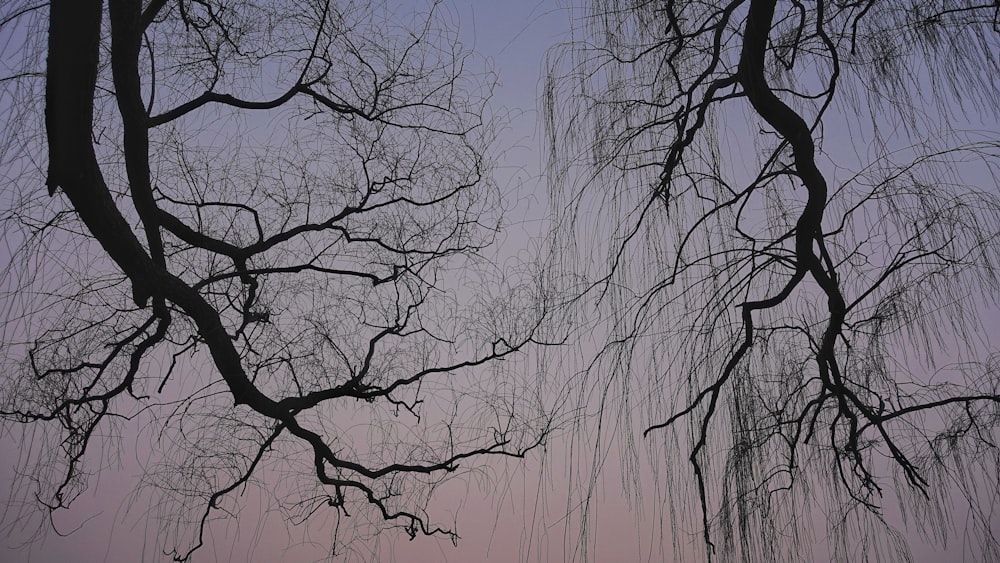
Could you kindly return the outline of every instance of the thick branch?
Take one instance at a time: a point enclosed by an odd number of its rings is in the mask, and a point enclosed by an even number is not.
[[[134,205],[142,222],[153,263],[165,269],[162,239],[156,215],[157,206],[153,198],[149,160],[149,145],[145,107],[142,101],[138,65],[143,30],[139,3],[126,0],[111,0],[109,6],[112,26],[111,61],[117,101],[123,124],[123,146],[127,175]],[[137,305],[144,306],[152,290],[133,278],[134,295]]]
[[[151,259],[113,201],[98,164],[91,140],[93,113],[92,106],[96,83],[101,14],[101,0],[55,0],[50,8],[49,63],[46,88],[46,125],[49,142],[49,189],[62,188],[90,232],[133,283],[175,303],[194,321],[209,347],[217,368],[233,394],[236,404],[247,404],[263,414],[279,419],[281,414],[275,403],[260,392],[248,379],[242,367],[239,355],[224,328],[217,312],[194,290]]]

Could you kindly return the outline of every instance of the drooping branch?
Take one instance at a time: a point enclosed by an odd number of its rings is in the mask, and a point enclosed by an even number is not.
[[[682,477],[692,480],[690,499],[676,505],[700,517],[708,557],[767,558],[760,528],[798,526],[785,503],[813,499],[819,481],[831,505],[831,532],[850,530],[834,549],[849,549],[855,531],[892,528],[880,510],[888,472],[897,472],[896,491],[911,490],[922,506],[938,510],[943,487],[933,481],[954,464],[937,456],[947,442],[955,449],[995,448],[995,440],[976,426],[995,402],[995,386],[984,381],[990,362],[972,361],[978,375],[963,382],[935,382],[934,363],[957,352],[982,357],[975,328],[981,301],[995,307],[997,193],[963,174],[995,177],[998,154],[992,134],[953,131],[962,117],[955,107],[995,107],[995,63],[971,45],[994,45],[996,38],[987,21],[995,10],[971,1],[954,10],[915,3],[814,3],[744,0],[709,5],[693,2],[644,3],[628,8],[594,0],[579,27],[585,39],[557,50],[546,92],[553,187],[559,221],[552,238],[559,251],[589,259],[596,231],[612,233],[595,244],[609,258],[599,266],[579,265],[556,254],[554,272],[582,282],[581,299],[591,293],[608,315],[608,341],[587,373],[603,383],[621,380],[620,415],[629,418],[636,386],[650,385],[649,417],[635,424],[656,444],[654,431],[671,427],[690,462]],[[970,73],[942,72],[939,62],[954,57]]]

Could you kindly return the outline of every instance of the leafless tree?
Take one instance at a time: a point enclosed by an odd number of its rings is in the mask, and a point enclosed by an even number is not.
[[[459,538],[451,515],[427,513],[432,493],[450,474],[487,456],[520,457],[543,441],[551,426],[527,373],[513,372],[502,363],[535,341],[546,308],[531,284],[507,279],[479,253],[493,241],[502,218],[500,191],[489,176],[494,128],[485,109],[494,79],[461,46],[445,9],[433,2],[422,12],[383,4],[313,0],[253,3],[201,0],[6,2],[0,17],[3,46],[3,227],[5,235],[2,417],[26,426],[18,500],[38,502],[52,512],[68,507],[88,488],[88,479],[121,458],[132,435],[144,460],[144,484],[159,492],[147,517],[160,519],[155,547],[184,562],[200,547],[209,522],[235,513],[241,493],[253,485],[274,495],[289,521],[302,522],[319,513],[341,530],[328,549],[337,554],[355,529],[398,527],[411,537],[422,534]],[[27,519],[24,504],[7,509],[8,526]]]
[[[589,376],[605,382],[621,409],[603,415],[627,417],[638,396],[650,395],[642,415],[645,441],[665,462],[674,521],[699,520],[708,559],[745,560],[899,560],[910,557],[906,539],[882,508],[898,505],[910,529],[939,544],[955,538],[974,544],[983,560],[1000,559],[996,535],[1000,450],[1000,355],[987,323],[1000,295],[1000,138],[996,133],[1000,104],[1000,4],[970,1],[739,0],[716,2],[657,0],[620,3],[595,0],[581,7],[573,40],[552,52],[544,99],[555,206],[553,280],[574,280],[583,304],[605,310],[611,320],[609,342],[590,367]],[[599,269],[581,267],[597,243],[609,257]],[[953,508],[956,499],[967,501],[967,511]]]

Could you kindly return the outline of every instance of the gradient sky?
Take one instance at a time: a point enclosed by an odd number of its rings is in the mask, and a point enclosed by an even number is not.
[[[626,479],[608,428],[600,435],[588,428],[569,445],[556,443],[546,456],[533,455],[522,464],[495,465],[495,479],[486,485],[473,478],[452,481],[439,493],[435,505],[445,514],[456,510],[462,539],[457,547],[436,538],[418,538],[412,542],[391,530],[379,543],[377,552],[359,556],[374,560],[418,563],[440,561],[544,562],[549,561],[671,561],[673,541],[678,543],[684,560],[699,560],[703,556],[699,522],[673,523],[665,508],[666,494],[655,464],[628,469],[630,478],[642,484],[626,498],[622,481]],[[547,189],[542,173],[543,155],[537,108],[546,50],[569,36],[570,14],[560,3],[536,0],[481,1],[456,3],[449,16],[460,29],[463,42],[490,60],[500,79],[491,107],[498,114],[506,114],[510,125],[501,137],[502,154],[497,180],[511,199],[510,229],[503,236],[497,260],[535,250],[546,233]],[[99,475],[72,511],[59,514],[54,522],[60,530],[80,529],[64,538],[49,532],[43,541],[18,550],[22,536],[6,538],[0,562],[42,562],[71,561],[81,563],[156,561],[145,550],[145,539],[154,535],[156,507],[135,507],[127,511],[142,454],[126,434],[125,458]],[[209,526],[208,545],[194,556],[194,562],[292,562],[322,560],[326,551],[324,521],[289,531],[277,514],[267,512],[267,500],[250,491],[242,500],[240,519]],[[7,494],[19,452],[15,435],[0,436],[0,495]],[[961,539],[946,552],[937,552],[911,537],[916,562],[962,560]],[[588,540],[580,543],[581,515],[578,494],[588,486],[595,467],[601,468],[593,483],[585,533]],[[595,343],[581,342],[584,357]],[[678,453],[675,463],[686,463],[686,453]],[[1000,322],[987,330],[1000,333]],[[632,425],[626,420],[619,432]]]

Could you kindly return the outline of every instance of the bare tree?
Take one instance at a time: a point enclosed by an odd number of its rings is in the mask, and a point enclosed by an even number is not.
[[[90,0],[56,0],[49,3],[7,3],[0,16],[4,52],[3,224],[10,260],[3,270],[3,419],[27,424],[18,497],[56,511],[69,506],[128,446],[121,438],[135,435],[145,462],[144,484],[156,490],[157,548],[184,562],[203,544],[207,524],[235,513],[241,492],[254,485],[272,493],[289,520],[300,523],[317,514],[338,524],[329,551],[337,554],[356,529],[398,527],[411,537],[422,534],[459,538],[453,522],[427,512],[432,493],[448,475],[484,456],[520,457],[543,441],[551,424],[535,395],[503,363],[534,341],[546,308],[530,284],[507,280],[478,253],[493,241],[501,220],[502,200],[489,175],[493,127],[484,108],[495,78],[470,59],[437,2],[414,14],[385,4],[314,0],[259,4],[205,0]],[[20,504],[6,514],[16,524],[28,517]]]
[[[559,280],[575,280],[582,303],[605,308],[611,320],[609,341],[588,372],[606,383],[621,409],[603,415],[628,417],[633,403],[648,390],[642,433],[654,454],[665,457],[674,521],[699,520],[708,559],[741,560],[896,560],[909,558],[908,541],[882,507],[896,506],[910,530],[939,545],[956,538],[974,543],[982,560],[998,559],[997,526],[1000,402],[997,343],[983,323],[996,311],[1000,252],[1000,141],[996,127],[1000,106],[1000,7],[994,1],[638,1],[625,4],[596,0],[583,6],[573,41],[553,51],[544,99],[555,209],[553,269]],[[597,272],[579,254],[592,254],[596,238],[609,257]],[[967,510],[953,511],[956,498],[967,502]],[[673,461],[680,448],[688,463]],[[817,521],[824,533],[809,536]]]

